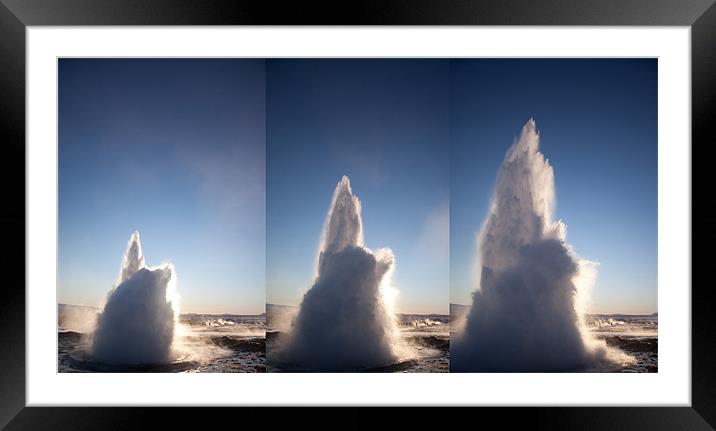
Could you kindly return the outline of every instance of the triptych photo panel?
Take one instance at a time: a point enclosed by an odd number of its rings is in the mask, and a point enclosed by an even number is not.
[[[658,372],[657,236],[658,66],[657,58],[58,58],[58,233],[57,294],[58,372],[174,372],[221,373],[373,372],[377,373]]]

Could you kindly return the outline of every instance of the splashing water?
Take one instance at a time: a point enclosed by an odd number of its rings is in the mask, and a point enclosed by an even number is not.
[[[539,136],[534,119],[530,119],[524,126],[519,137],[508,151],[499,170],[494,198],[489,213],[478,238],[480,260],[479,287],[473,294],[473,303],[463,327],[459,329],[451,351],[451,371],[572,371],[588,369],[615,352],[608,352],[605,345],[593,340],[584,328],[583,313],[588,292],[596,276],[595,264],[577,257],[566,243],[566,225],[552,219],[555,196],[553,170],[539,149]]]
[[[116,285],[118,285],[126,281],[134,274],[144,267],[145,263],[138,231],[134,231],[131,235],[123,260],[119,278]]]
[[[291,334],[285,344],[275,352],[275,361],[306,369],[341,371],[350,371],[383,366],[395,362],[400,354],[396,323],[390,302],[395,293],[389,286],[395,258],[389,249],[381,249],[374,252],[364,246],[361,216],[361,204],[357,197],[353,195],[348,177],[344,176],[337,185],[327,219],[317,261],[317,274],[313,285],[304,296],[299,312],[293,322]]]
[[[116,287],[109,292],[102,312],[98,314],[96,328],[92,336],[91,352],[94,358],[104,363],[129,365],[148,364],[165,364],[174,360],[172,346],[179,313],[178,297],[175,286],[176,282],[174,267],[170,264],[164,264],[151,269],[145,265],[140,242],[139,233],[134,231],[129,241]]]

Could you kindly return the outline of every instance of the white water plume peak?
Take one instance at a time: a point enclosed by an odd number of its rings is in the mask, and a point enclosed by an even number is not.
[[[363,245],[363,232],[360,201],[353,194],[348,177],[344,176],[336,186],[324,229],[317,261],[316,277],[312,286],[304,296],[298,313],[293,321],[291,331],[284,345],[275,352],[275,361],[303,369],[334,371],[352,371],[388,365],[399,359],[396,322],[390,303],[390,277],[394,264],[394,256],[389,249],[370,250]]]
[[[102,312],[98,314],[96,327],[92,338],[91,353],[95,359],[110,364],[134,365],[147,364],[164,364],[175,360],[172,348],[178,317],[178,296],[175,289],[176,277],[173,265],[165,264],[152,268],[146,266],[142,252],[139,234],[136,230],[131,236],[124,257],[117,285],[109,292]]]
[[[473,302],[465,322],[452,343],[451,371],[504,372],[577,371],[592,367],[607,354],[606,347],[592,339],[584,327],[581,306],[596,277],[595,263],[578,258],[566,242],[566,226],[560,221],[552,221],[555,196],[553,169],[539,149],[539,136],[534,119],[530,119],[523,127],[519,136],[507,152],[499,170],[494,197],[489,212],[478,237],[479,267],[479,286],[473,293]]]

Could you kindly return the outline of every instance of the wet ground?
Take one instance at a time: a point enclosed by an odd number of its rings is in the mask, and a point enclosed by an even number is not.
[[[410,346],[414,352],[410,358],[380,367],[352,371],[357,372],[392,373],[396,372],[409,373],[424,373],[449,372],[449,336],[447,329],[427,327],[418,328],[408,327],[401,327],[401,335],[406,344]],[[268,331],[267,336],[267,348],[270,356],[271,349],[280,345],[287,335],[279,331]],[[318,371],[286,366],[280,366],[272,365],[269,360],[268,372],[305,372]]]
[[[188,335],[177,338],[175,351],[176,359],[168,364],[151,364],[130,366],[106,364],[94,360],[89,350],[89,335],[71,331],[60,331],[58,335],[58,372],[150,372],[154,373],[169,372],[265,372],[265,337],[257,336],[221,335]]]
[[[621,372],[653,373],[658,372],[658,338],[655,336],[613,335],[606,336],[602,335],[597,335],[597,339],[603,339],[608,346],[617,348],[626,353],[635,359],[635,363],[629,363],[617,364],[606,371]]]
[[[624,363],[615,365],[606,370],[615,372],[644,373],[658,372],[658,315],[623,315],[619,314],[607,315],[593,314],[586,317],[586,324],[593,336],[599,340],[604,340],[609,347],[616,348],[635,359],[630,363]]]

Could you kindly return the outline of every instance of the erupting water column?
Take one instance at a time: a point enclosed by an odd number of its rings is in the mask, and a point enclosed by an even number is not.
[[[315,370],[350,371],[386,365],[396,361],[396,322],[384,299],[384,293],[394,261],[393,253],[387,249],[378,250],[374,253],[363,245],[363,238],[360,201],[353,195],[348,177],[344,176],[336,187],[325,227],[317,264],[317,275],[313,285],[304,297],[289,338],[276,355],[278,362]]]
[[[452,343],[451,371],[569,371],[588,368],[605,349],[594,342],[584,330],[582,316],[578,309],[579,300],[594,280],[594,264],[578,258],[566,243],[566,226],[561,222],[551,220],[555,197],[553,169],[539,150],[539,136],[534,119],[530,119],[524,126],[519,137],[508,151],[499,171],[494,198],[478,240],[481,270],[478,290],[473,293],[473,303],[462,331]]]
[[[131,235],[124,258],[117,286],[108,293],[107,301],[102,312],[98,315],[97,324],[93,337],[91,352],[94,358],[104,363],[128,365],[151,364],[164,364],[173,361],[172,345],[175,327],[178,316],[178,298],[175,288],[176,278],[174,268],[171,264],[164,264],[154,268],[148,268],[145,264],[138,231]]]

